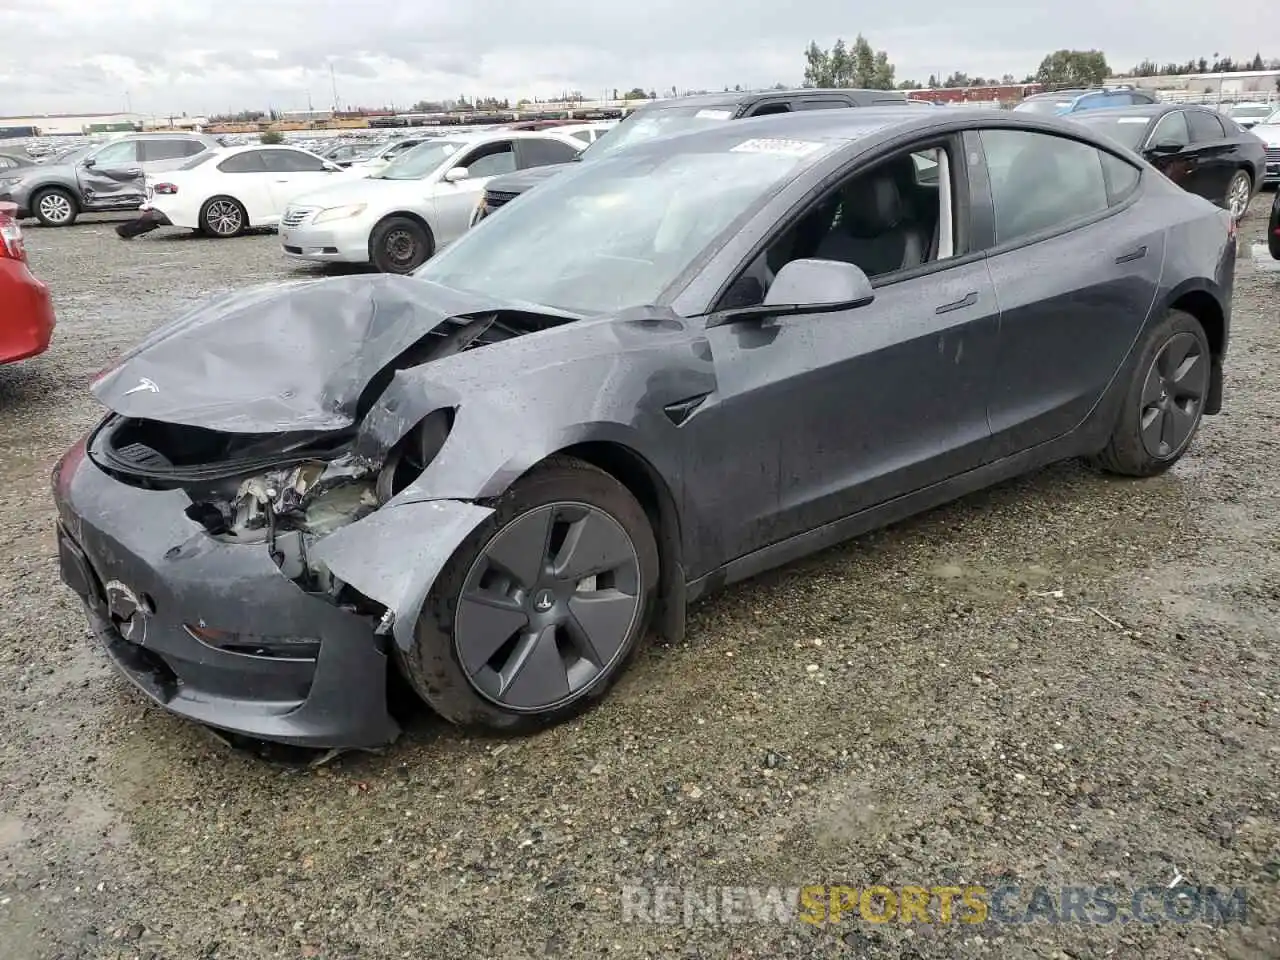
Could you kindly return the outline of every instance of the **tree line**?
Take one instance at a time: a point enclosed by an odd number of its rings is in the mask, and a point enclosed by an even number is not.
[[[895,67],[885,50],[875,50],[860,33],[850,45],[840,37],[830,49],[823,49],[812,41],[805,51],[804,87],[888,89],[955,88],[1037,83],[1050,88],[1098,86],[1114,74],[1101,50],[1058,50],[1046,55],[1035,72],[1017,80],[1013,74],[1005,73],[1000,78],[973,76],[959,70],[942,79],[931,74],[926,85],[910,80],[895,81]],[[1199,73],[1254,71],[1280,68],[1280,60],[1264,60],[1259,52],[1250,60],[1237,61],[1214,53],[1212,60],[1203,57],[1183,63],[1167,63],[1162,66],[1148,59],[1132,68],[1127,76],[1142,77]]]

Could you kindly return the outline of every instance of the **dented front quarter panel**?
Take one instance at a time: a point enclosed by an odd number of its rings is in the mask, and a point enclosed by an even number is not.
[[[609,442],[622,445],[649,462],[677,496],[685,456],[678,427],[663,413],[667,405],[712,392],[716,383],[702,328],[660,308],[646,308],[618,318],[584,321],[526,336],[400,371],[364,420],[355,444],[357,455],[379,463],[421,419],[442,408],[453,408],[456,417],[448,438],[428,468],[373,515],[326,537],[311,551],[335,576],[389,609],[396,644],[408,650],[424,602],[449,558],[494,510],[488,504],[531,467],[555,453],[580,444]]]
[[[677,491],[685,454],[677,426],[663,413],[666,406],[713,392],[716,383],[710,352],[700,325],[662,308],[646,307],[611,319],[582,321],[458,355],[398,373],[364,421],[356,441],[357,454],[380,461],[411,428],[436,409],[453,408],[456,417],[448,439],[422,475],[393,498],[391,504],[443,499],[480,500],[497,497],[530,467],[554,453],[582,443],[609,442],[626,446],[649,462]]]
[[[464,502],[443,500],[389,505],[377,512],[320,540],[311,550],[310,557],[324,564],[332,574],[387,608],[392,618],[392,632],[397,644],[406,651],[412,645],[416,623],[426,597],[445,564],[472,531],[494,512],[491,508]]]

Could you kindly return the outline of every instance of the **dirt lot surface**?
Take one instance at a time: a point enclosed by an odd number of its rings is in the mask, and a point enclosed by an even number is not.
[[[78,601],[58,583],[47,476],[57,456],[99,416],[87,384],[123,348],[194,301],[233,286],[308,275],[283,263],[273,234],[215,243],[165,231],[125,244],[103,223],[27,232],[32,266],[54,289],[60,322],[51,352],[0,374],[0,958],[316,958],[697,957],[1091,958],[1280,957],[1280,468],[1280,393],[1280,276],[1253,268],[1247,251],[1262,234],[1267,193],[1244,224],[1224,414],[1207,422],[1187,459],[1160,480],[1121,483],[1068,463],[983,493],[729,591],[697,607],[686,644],[646,649],[602,707],[567,726],[518,742],[467,738],[425,715],[384,755],[348,755],[315,769],[231,750],[144,701],[89,643]],[[1249,900],[1244,923],[873,924],[851,915],[831,926],[770,922],[623,923],[623,884],[755,887],[882,883],[893,886],[973,884],[1245,887]]]

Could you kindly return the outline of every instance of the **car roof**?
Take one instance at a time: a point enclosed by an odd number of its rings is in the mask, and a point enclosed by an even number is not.
[[[650,101],[634,110],[658,110],[679,107],[740,107],[752,104],[761,100],[779,98],[796,98],[811,99],[873,95],[898,100],[906,100],[904,91],[861,88],[793,88],[777,90],[736,91],[702,94]]]
[[[250,144],[216,148],[215,152],[221,156],[228,156],[260,149],[276,149],[280,148],[303,152],[311,152],[292,144],[284,143],[266,144],[256,143]]]
[[[1105,148],[1109,141],[1071,119],[993,109],[951,110],[920,110],[905,104],[784,113],[744,119],[665,136],[632,145],[617,155],[644,153],[697,152],[701,149],[726,149],[747,140],[820,141],[852,141],[934,131],[951,132],[984,125],[1067,134]]]

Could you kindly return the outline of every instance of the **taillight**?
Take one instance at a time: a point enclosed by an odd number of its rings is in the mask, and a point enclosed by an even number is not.
[[[0,256],[25,262],[26,256],[20,225],[8,215],[0,214]]]
[[[178,187],[171,183],[157,183],[154,188],[154,193],[161,195],[175,195],[178,191]]]

